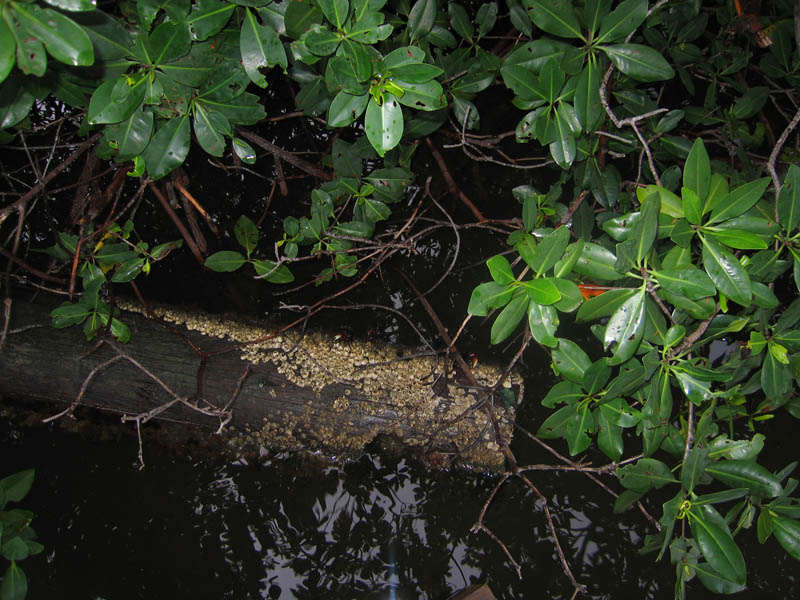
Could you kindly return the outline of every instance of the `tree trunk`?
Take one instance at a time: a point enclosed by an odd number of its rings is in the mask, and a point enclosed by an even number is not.
[[[422,449],[432,460],[454,456],[473,466],[493,469],[502,467],[503,456],[495,439],[495,430],[485,410],[471,409],[483,395],[480,391],[456,380],[450,365],[436,356],[413,357],[413,349],[352,341],[343,342],[321,332],[279,334],[259,323],[156,307],[161,322],[124,309],[118,317],[129,326],[134,334],[129,344],[87,342],[80,326],[54,330],[48,322],[54,303],[14,301],[10,327],[4,348],[0,352],[0,394],[19,401],[41,401],[73,404],[80,395],[80,405],[116,412],[144,422],[152,417],[217,427],[231,417],[222,429],[234,443],[355,453],[381,433],[398,436],[405,444]],[[510,442],[514,411],[495,395],[492,408],[502,435]],[[491,386],[502,373],[498,368],[480,364],[474,372],[481,385]],[[504,397],[523,397],[520,377],[511,375],[513,395],[505,391]],[[261,342],[244,344],[270,334],[274,336]],[[188,339],[205,357],[192,349]]]

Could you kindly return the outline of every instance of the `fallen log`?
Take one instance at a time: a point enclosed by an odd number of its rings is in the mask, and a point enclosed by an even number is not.
[[[262,322],[160,307],[155,309],[162,322],[137,313],[134,304],[127,304],[119,317],[134,331],[129,344],[87,342],[80,327],[53,329],[48,322],[53,302],[14,302],[9,333],[0,356],[0,395],[19,401],[46,401],[91,407],[122,414],[125,420],[167,419],[217,428],[236,446],[256,445],[355,454],[379,435],[392,435],[436,461],[454,457],[477,468],[500,469],[504,460],[487,413],[480,408],[487,391],[500,377],[501,369],[480,363],[473,371],[481,388],[458,380],[450,362],[438,356],[422,356],[413,349],[369,342],[336,340],[335,336],[319,332],[283,332]],[[490,397],[503,436],[510,442],[515,411],[496,395]],[[513,373],[503,397],[521,399],[523,390],[521,379]]]

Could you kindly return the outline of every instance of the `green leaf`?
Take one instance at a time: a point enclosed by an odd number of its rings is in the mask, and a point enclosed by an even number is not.
[[[547,418],[538,429],[536,435],[541,438],[546,439],[560,438],[565,434],[568,423],[576,416],[576,405],[568,405],[561,408]]]
[[[525,290],[528,296],[532,301],[542,305],[553,305],[561,299],[561,294],[558,288],[551,279],[543,278],[542,279],[530,280],[521,283]]]
[[[585,242],[580,256],[575,263],[573,269],[576,273],[601,280],[611,281],[623,278],[624,274],[619,273],[614,267],[618,258],[610,251],[602,246],[589,242]]]
[[[607,358],[604,357],[591,364],[584,373],[582,385],[587,395],[593,395],[599,392],[609,380],[611,373],[611,367],[609,366]]]
[[[607,325],[604,337],[604,347],[607,351],[613,344],[613,356],[609,364],[620,364],[633,356],[641,341],[644,329],[644,322],[646,289],[643,287],[618,308],[615,313],[611,316]]]
[[[716,462],[706,468],[707,472],[720,481],[734,488],[746,488],[756,495],[761,497],[772,498],[778,496],[782,490],[782,486],[775,476],[754,461],[734,459]]]
[[[528,308],[528,322],[531,333],[537,342],[547,347],[554,348],[558,345],[558,341],[554,336],[559,324],[558,312],[553,306],[540,304],[534,301],[530,301]]]
[[[213,156],[222,156],[224,152],[226,143],[224,135],[231,135],[231,130],[230,125],[223,115],[216,111],[209,112],[200,103],[196,103],[193,124],[195,135],[198,141],[205,151]]]
[[[240,138],[234,137],[232,140],[232,147],[237,157],[246,164],[255,164],[257,156],[255,151],[250,144]]]
[[[267,260],[254,260],[253,263],[254,270],[259,278],[264,278],[271,283],[278,284],[284,284],[294,281],[294,276],[285,264],[277,265],[275,262]]]
[[[706,562],[699,562],[691,567],[705,587],[710,591],[716,594],[721,594],[728,595],[740,592],[746,589],[745,585],[741,585],[731,582],[724,578]]]
[[[494,282],[487,282],[479,285],[473,290],[467,310],[468,314],[475,316],[487,316],[490,309],[495,309],[505,306],[510,300],[514,290],[511,286],[501,285]]]
[[[562,256],[570,240],[570,234],[568,228],[564,227],[559,227],[543,238],[535,249],[529,265],[535,272],[537,277],[547,271],[555,265]]]
[[[259,24],[255,15],[251,10],[245,8],[245,15],[240,34],[240,48],[242,64],[251,81],[263,88],[268,86],[264,74],[264,70],[278,64],[285,70],[288,64],[285,52],[277,34],[272,27]],[[344,0],[345,4],[349,0]]]
[[[783,548],[796,560],[800,560],[800,523],[795,520],[780,516],[774,516],[772,519],[772,530],[776,539]]]
[[[711,567],[725,580],[741,585],[746,584],[746,569],[744,559],[730,532],[729,528],[720,514],[710,505],[704,504],[697,506],[693,506],[689,514],[690,527],[703,555]]]
[[[370,98],[370,94],[355,95],[340,91],[334,98],[328,110],[328,117],[327,122],[330,127],[344,127],[355,121],[364,111]]]
[[[514,331],[527,312],[528,304],[530,300],[527,295],[519,295],[512,299],[508,304],[500,313],[492,325],[490,337],[492,344],[497,344],[508,338]]]
[[[607,414],[601,410],[596,411],[596,420],[597,442],[601,451],[613,461],[619,460],[622,456],[624,447],[621,428],[613,423],[609,422]]]
[[[153,113],[149,111],[145,112],[139,108],[133,112],[129,118],[121,123],[110,125],[106,128],[104,139],[109,142],[113,142],[117,149],[116,161],[128,160],[138,155],[146,148],[152,134],[154,119]]]
[[[241,215],[234,226],[234,233],[238,242],[246,251],[248,255],[254,250],[258,242],[259,237],[259,233],[255,224],[250,218],[245,215]]]
[[[259,102],[257,96],[249,93],[245,93],[237,97],[227,100],[214,100],[206,98],[202,99],[203,104],[209,108],[220,112],[232,124],[252,125],[264,119],[266,115],[264,108]]]
[[[330,23],[331,23],[340,30],[345,23],[349,14],[350,6],[349,0],[318,0],[318,3],[323,13]]]
[[[634,226],[633,231],[636,247],[636,265],[641,264],[642,260],[649,252],[655,240],[657,233],[660,208],[660,202],[658,194],[653,193],[647,196],[642,204],[641,217],[640,221]]]
[[[767,244],[762,237],[748,231],[740,229],[720,229],[704,228],[704,231],[711,234],[717,241],[729,247],[736,249],[747,249],[758,250],[768,248]]]
[[[659,460],[648,458],[641,458],[636,463],[617,468],[616,475],[621,484],[627,489],[639,492],[646,492],[652,487],[659,489],[670,483],[677,482],[672,475],[668,466]]]
[[[23,560],[28,557],[29,553],[27,545],[19,536],[13,537],[2,544],[2,556],[8,560],[15,561]]]
[[[697,225],[701,222],[703,206],[697,193],[692,189],[685,186],[681,189],[682,210],[688,223],[693,225]]]
[[[600,30],[594,42],[599,43],[612,42],[624,39],[627,35],[636,30],[644,21],[647,14],[648,4],[647,0],[625,0],[617,6],[615,10],[605,16],[602,20]]]
[[[594,418],[590,410],[589,403],[582,403],[577,406],[574,416],[567,422],[564,434],[569,446],[570,455],[574,456],[586,450],[592,441],[586,433],[594,433]]]
[[[16,48],[16,42],[4,19],[0,18],[0,84],[4,81],[13,68],[15,62]]]
[[[763,434],[757,433],[751,439],[733,440],[723,435],[719,436],[711,441],[708,446],[710,459],[715,460],[722,458],[745,460],[752,460],[758,455],[763,448],[765,439]]]
[[[63,328],[82,323],[86,318],[90,311],[87,306],[81,303],[75,304],[68,302],[64,302],[50,313],[51,321],[51,325],[55,328]]]
[[[787,232],[792,232],[800,222],[800,167],[792,163],[787,172],[778,199],[778,213],[781,227]]]
[[[570,405],[575,404],[586,396],[579,386],[571,382],[561,381],[553,386],[542,400],[542,405],[546,407],[552,408],[561,403]]]
[[[749,276],[737,258],[725,250],[714,240],[706,236],[701,236],[703,246],[702,251],[703,264],[706,272],[712,280],[719,291],[735,302],[746,307],[750,305],[752,297],[752,291]]]
[[[645,82],[651,82],[667,80],[674,77],[674,70],[658,51],[648,46],[637,44],[619,44],[600,47],[622,73],[638,81]]]
[[[591,364],[589,357],[576,343],[570,340],[562,338],[558,338],[558,345],[556,349],[552,351],[552,358],[555,369],[565,378],[578,384],[582,384],[585,371]]]
[[[432,30],[436,18],[437,4],[436,0],[417,0],[408,15],[408,31],[411,42],[425,37]]]
[[[683,186],[695,192],[701,205],[704,205],[706,198],[709,193],[711,177],[710,161],[702,139],[698,137],[693,144],[685,163],[683,175]]]
[[[635,426],[641,419],[641,412],[630,407],[624,399],[620,398],[615,398],[607,402],[603,402],[598,409],[604,414],[610,424],[625,428]]]
[[[323,17],[322,13],[315,3],[304,0],[289,0],[286,4],[286,9],[284,13],[284,22],[287,36],[292,39],[299,39],[310,26],[321,23]]]
[[[596,62],[590,61],[586,65],[578,78],[574,98],[574,108],[584,131],[590,131],[596,129],[602,121],[605,113],[601,103],[599,94],[600,78],[600,72]]]
[[[408,106],[417,110],[432,111],[441,109],[447,105],[446,98],[441,85],[438,81],[434,80],[428,81],[424,83],[414,83],[403,81],[396,77],[393,83],[404,91],[403,95],[398,98],[401,104]]]
[[[0,597],[3,600],[24,600],[27,594],[28,588],[27,579],[23,570],[18,567],[14,561],[6,570],[0,583]]]
[[[198,41],[202,41],[218,33],[228,22],[236,7],[234,4],[218,1],[220,0],[198,0],[187,19],[187,24],[193,39]]]
[[[154,179],[158,179],[164,176],[183,163],[188,153],[190,144],[190,128],[187,114],[182,117],[169,120],[158,130],[142,155],[145,161],[148,173]]]
[[[578,18],[572,3],[568,0],[522,0],[532,22],[540,29],[550,34],[562,37],[583,39]]]
[[[125,78],[112,79],[102,83],[92,94],[86,117],[88,122],[93,125],[97,124],[118,123],[129,118],[141,104],[144,99],[146,91],[146,77],[131,85],[128,84]],[[125,90],[124,94],[119,92]]]
[[[13,474],[0,480],[0,484],[5,494],[5,498],[7,502],[19,502],[28,494],[33,484],[35,473],[35,469],[27,469]]]
[[[708,222],[708,225],[721,222],[731,218],[736,217],[744,213],[756,204],[763,194],[770,182],[770,178],[767,177],[746,183],[734,189],[725,196],[714,209]]]
[[[246,260],[244,256],[238,252],[232,251],[220,251],[209,256],[204,263],[207,268],[217,272],[231,272],[237,270],[244,264]]]
[[[497,19],[498,7],[497,2],[492,1],[481,5],[477,12],[475,20],[479,27],[478,40],[491,31],[495,24]]]
[[[580,290],[576,284],[570,280],[557,278],[550,279],[555,285],[561,295],[561,299],[554,305],[557,310],[566,313],[572,312],[582,304],[583,298]]]
[[[467,41],[472,41],[474,31],[472,21],[464,8],[455,2],[449,2],[448,7],[448,14],[451,26],[452,26],[454,31]]]
[[[425,63],[409,63],[390,68],[393,75],[403,81],[410,83],[424,83],[440,75],[444,72],[441,68]]]
[[[703,271],[692,265],[676,269],[665,269],[661,271],[654,271],[653,273],[658,283],[666,290],[673,293],[683,295],[691,299],[697,299],[716,295],[716,288],[713,281]]]
[[[403,131],[403,119],[401,107],[394,95],[386,92],[382,106],[373,100],[368,103],[364,125],[368,139],[379,156],[383,157],[385,153],[395,147],[401,139]]]
[[[628,288],[619,288],[609,290],[588,300],[581,305],[576,316],[577,321],[592,321],[612,314],[637,292],[637,290]]]
[[[692,493],[696,485],[700,480],[710,462],[708,457],[709,453],[708,449],[696,446],[691,449],[681,468],[680,481],[687,492]]]
[[[503,285],[507,285],[516,280],[508,260],[502,255],[495,255],[487,260],[486,263],[493,280],[497,283]]]
[[[784,399],[787,394],[792,390],[792,371],[790,366],[779,361],[772,352],[767,352],[763,363],[760,378],[760,383],[766,397],[774,402],[778,402]]]
[[[39,39],[45,46],[49,54],[62,63],[74,66],[88,66],[94,64],[94,51],[92,43],[83,28],[66,16],[51,9],[43,9],[35,5],[14,3],[14,15],[19,22],[31,35]]]

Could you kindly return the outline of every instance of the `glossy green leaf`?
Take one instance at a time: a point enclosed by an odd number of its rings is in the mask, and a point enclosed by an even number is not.
[[[681,189],[682,210],[688,223],[693,225],[697,225],[701,222],[703,206],[697,193],[692,189],[685,186]]]
[[[404,93],[398,100],[402,104],[418,110],[431,111],[438,110],[447,106],[446,98],[441,85],[438,81],[432,80],[422,83],[412,83],[403,81],[399,79],[395,79],[394,84],[402,89]]]
[[[646,402],[642,410],[642,419],[644,454],[649,456],[659,448],[669,429],[669,421],[673,406],[673,401],[669,377],[663,370],[659,369],[651,380]]]
[[[15,17],[26,30],[44,44],[49,54],[62,63],[74,66],[87,66],[94,64],[94,49],[91,41],[83,28],[68,17],[51,9],[44,9],[32,4],[15,3],[14,8]]]
[[[761,386],[767,398],[777,402],[785,398],[792,388],[792,371],[790,366],[779,361],[775,357],[772,352],[767,352],[762,366],[760,378]]]
[[[497,344],[503,341],[513,334],[520,322],[521,322],[527,311],[529,300],[528,296],[523,294],[515,297],[506,305],[497,317],[494,322],[491,329],[490,338],[492,344]]]
[[[570,340],[562,338],[558,338],[558,345],[556,349],[552,351],[552,358],[555,369],[564,377],[569,380],[579,384],[583,382],[584,373],[591,364],[589,357],[576,343]]]
[[[246,164],[255,164],[257,156],[255,151],[249,143],[237,137],[232,137],[232,148],[237,157]]]
[[[47,54],[43,44],[37,38],[30,36],[20,36],[16,41],[16,60],[18,69],[25,75],[33,75],[37,77],[43,76],[47,69]]]
[[[588,300],[581,305],[576,316],[577,321],[592,321],[612,314],[637,292],[637,290],[628,288],[618,288],[609,290]]]
[[[578,18],[572,4],[569,0],[522,0],[532,22],[540,29],[552,35],[569,38],[583,38]]]
[[[225,134],[230,135],[231,131],[230,125],[225,117],[216,111],[208,112],[199,102],[195,107],[193,123],[194,132],[198,142],[202,146],[205,151],[213,156],[222,156],[226,145]]]
[[[800,524],[797,520],[791,519],[781,516],[774,516],[772,519],[772,530],[776,539],[783,548],[796,560],[800,560]]]
[[[591,364],[584,373],[582,385],[588,395],[593,395],[599,392],[609,380],[611,373],[611,367],[609,366],[607,358],[604,357]]]
[[[530,263],[529,264],[538,276],[551,269],[562,256],[566,248],[569,243],[570,237],[569,229],[565,227],[559,227],[543,238],[535,249]]]
[[[553,282],[561,295],[561,299],[555,303],[554,307],[559,311],[567,313],[575,311],[583,302],[583,298],[580,290],[576,284],[570,280],[558,278],[549,279]]]
[[[532,301],[542,305],[553,305],[561,299],[561,294],[559,290],[551,279],[543,278],[541,279],[531,280],[522,282],[522,286],[528,296]]]
[[[753,295],[752,299],[753,303],[760,308],[771,309],[777,308],[779,304],[779,300],[773,291],[763,283],[752,281],[751,286]]]
[[[602,246],[589,242],[585,242],[580,256],[575,263],[573,269],[576,273],[601,280],[611,281],[623,278],[624,274],[619,273],[614,267],[616,263],[617,257],[610,251]]]
[[[706,468],[709,464],[709,452],[706,448],[695,446],[690,451],[681,468],[680,479],[684,489],[691,494],[705,472]]]
[[[292,39],[299,39],[307,29],[313,25],[321,23],[323,16],[321,11],[315,3],[304,0],[287,0],[284,15],[284,22],[287,36]]]
[[[767,244],[762,237],[748,231],[740,229],[711,229],[709,228],[705,230],[722,244],[735,249],[743,249],[758,250],[768,248]]]
[[[455,2],[448,2],[448,16],[453,30],[466,40],[471,41],[474,35],[474,31],[472,21],[463,6]]]
[[[645,302],[646,292],[645,287],[641,289],[622,304],[612,315],[609,319],[604,336],[604,347],[607,351],[611,346],[614,354],[609,364],[620,364],[633,356],[641,341],[644,329]]]
[[[424,37],[430,32],[433,27],[436,18],[437,4],[436,0],[416,0],[411,10],[408,15],[408,30],[411,41],[415,41]]]
[[[190,131],[188,115],[173,119],[166,122],[155,134],[142,156],[145,161],[148,173],[153,179],[158,179],[164,176],[183,163],[188,153],[190,144]]]
[[[288,64],[285,52],[277,34],[270,25],[261,25],[252,11],[245,9],[245,15],[240,34],[240,48],[242,64],[251,81],[262,88],[268,86],[264,73],[266,69],[279,64],[285,71]]]
[[[209,256],[204,263],[206,267],[214,271],[221,272],[229,272],[236,271],[245,263],[246,259],[241,253],[233,251],[220,251]]]
[[[752,297],[752,291],[748,274],[736,257],[723,248],[720,244],[710,237],[702,236],[702,252],[703,264],[706,272],[712,280],[719,291],[735,302],[745,307],[750,305]]]
[[[340,91],[334,98],[328,110],[328,115],[327,122],[330,127],[344,127],[352,123],[362,115],[370,98],[370,94],[355,95]]]
[[[565,434],[568,423],[576,416],[576,405],[568,405],[561,408],[547,418],[542,424],[537,431],[537,436],[544,439],[549,439],[560,438]]]
[[[350,6],[349,0],[317,0],[318,4],[328,21],[340,30],[346,21],[349,14]]]
[[[559,103],[558,109],[552,122],[556,139],[549,146],[550,154],[555,162],[563,169],[568,169],[572,164],[576,157],[577,148],[574,135],[570,127],[566,112],[568,110],[565,103]]]
[[[594,433],[594,417],[591,411],[588,403],[580,403],[575,410],[575,415],[567,422],[564,434],[569,446],[570,455],[574,456],[584,451],[589,447],[591,440],[587,433]]]
[[[368,81],[372,73],[372,64],[375,58],[369,52],[364,44],[350,39],[343,39],[340,48],[344,56],[349,62],[356,80],[361,83]]]
[[[793,232],[800,222],[800,167],[792,163],[787,172],[778,199],[778,213],[781,227],[788,232]]]
[[[611,424],[624,428],[631,427],[637,424],[641,419],[641,412],[630,407],[624,399],[620,398],[615,398],[607,402],[603,402],[598,409],[603,413]]]
[[[153,130],[154,117],[152,112],[136,109],[128,119],[121,123],[114,124],[107,127],[104,138],[115,145],[117,150],[117,160],[121,161],[130,159],[140,154],[146,147],[150,140]]]
[[[770,182],[770,178],[767,177],[748,182],[736,188],[728,193],[719,203],[712,212],[708,224],[718,223],[734,217],[737,217],[744,213],[757,203],[763,194]]]
[[[4,81],[13,68],[15,62],[16,48],[16,42],[4,19],[0,18],[0,84]]]
[[[498,8],[497,2],[493,1],[491,2],[487,2],[481,5],[477,12],[475,19],[479,29],[478,34],[478,38],[480,39],[492,30],[497,20]]]
[[[230,100],[213,100],[204,98],[202,102],[207,108],[216,110],[221,113],[232,124],[252,125],[263,119],[266,115],[264,108],[258,101],[258,97],[249,93],[245,93]]]
[[[235,224],[234,229],[235,238],[238,242],[245,250],[249,256],[257,245],[259,237],[259,233],[255,224],[250,218],[245,215],[241,215]]]
[[[490,309],[495,309],[505,306],[510,300],[514,290],[511,286],[501,285],[494,282],[487,282],[479,285],[473,290],[467,310],[468,314],[475,316],[487,316]]]
[[[493,280],[497,283],[503,285],[507,285],[516,280],[509,262],[503,255],[495,255],[487,260],[486,263]]]
[[[385,17],[383,13],[377,12],[367,12],[359,18],[357,22],[347,27],[347,35],[348,39],[365,44],[375,44],[379,41],[387,39],[393,30],[393,25],[389,24],[384,24]],[[367,2],[365,6],[370,6]]]
[[[410,63],[408,64],[391,67],[391,71],[395,77],[403,81],[411,83],[424,83],[442,74],[443,70],[437,66],[425,63]]]
[[[532,335],[537,342],[547,347],[554,348],[558,345],[558,341],[554,336],[559,324],[558,312],[553,306],[540,304],[534,301],[530,301],[528,308],[528,324]]]
[[[403,117],[400,104],[394,95],[387,93],[384,97],[383,105],[379,105],[374,101],[370,101],[367,106],[364,124],[367,137],[379,156],[383,156],[398,144],[402,136],[403,130]]]
[[[218,0],[198,0],[187,19],[187,24],[193,39],[198,41],[202,41],[218,33],[228,22],[236,7],[234,4],[229,3]]]
[[[691,299],[697,299],[716,295],[716,288],[713,281],[708,276],[708,275],[696,267],[692,265],[676,269],[666,269],[659,271],[653,273],[657,282],[665,289],[673,293],[683,295]]]
[[[597,128],[601,123],[605,113],[601,103],[599,94],[600,78],[599,66],[594,62],[588,62],[579,76],[577,82],[574,99],[574,108],[583,129],[589,131]]]
[[[600,43],[613,42],[622,40],[629,34],[637,29],[644,21],[647,14],[648,4],[647,0],[624,0],[616,8],[602,19],[600,30],[596,38],[596,43]]]
[[[266,260],[253,260],[253,266],[258,278],[265,278],[269,283],[280,284],[290,283],[294,280],[294,276],[286,264],[278,265],[272,261]]]
[[[648,46],[627,43],[608,46],[601,46],[601,48],[621,72],[638,81],[645,82],[651,82],[667,80],[675,76],[674,70],[658,51]]]
[[[705,587],[714,594],[721,594],[728,595],[737,593],[746,589],[746,586],[735,583],[728,580],[723,577],[706,562],[699,562],[691,567],[694,572]]]
[[[623,486],[627,489],[639,492],[644,492],[648,490],[652,487],[658,489],[676,481],[667,465],[658,460],[649,458],[641,458],[635,463],[626,465],[617,469],[616,474],[618,479]]]
[[[93,92],[87,112],[87,121],[91,124],[103,124],[118,123],[127,120],[141,104],[144,99],[146,91],[146,79],[144,78],[130,86],[123,77],[122,79],[112,79],[104,82]],[[121,88],[120,81],[127,93],[120,93]]]
[[[553,408],[558,404],[566,404],[571,405],[576,404],[585,397],[585,394],[578,385],[567,381],[560,381],[551,388],[546,396],[542,400],[542,405],[546,407]]]
[[[761,497],[772,498],[778,496],[782,490],[781,484],[775,476],[763,467],[753,461],[732,459],[716,462],[706,468],[707,472],[720,481],[734,488],[746,488],[756,495]]]
[[[683,186],[694,191],[697,195],[699,201],[703,206],[709,193],[711,177],[710,161],[702,139],[698,137],[693,144],[685,163],[683,175]]]
[[[658,194],[653,193],[647,196],[642,204],[641,217],[638,223],[634,226],[633,230],[636,252],[636,264],[640,264],[646,255],[649,253],[656,238],[660,208],[660,200]]]
[[[601,409],[596,412],[596,422],[597,440],[598,446],[603,453],[614,462],[620,459],[624,450],[624,446],[621,427],[609,422],[608,417]]]
[[[147,39],[146,44],[148,54],[152,62],[159,65],[174,61],[188,53],[191,47],[191,36],[185,23],[169,21],[162,23],[156,27]]]
[[[82,323],[90,313],[90,309],[85,305],[80,303],[76,304],[68,302],[64,302],[50,313],[51,321],[51,325],[55,328],[63,328]]]
[[[744,559],[730,532],[729,528],[720,514],[710,505],[705,504],[697,506],[692,506],[689,521],[693,535],[698,544],[703,555],[711,567],[724,579],[743,586],[746,581],[746,569]]]
[[[710,441],[708,446],[710,459],[715,460],[722,458],[745,460],[754,460],[763,448],[764,444],[764,434],[757,433],[750,439],[733,440],[724,435],[719,436]]]

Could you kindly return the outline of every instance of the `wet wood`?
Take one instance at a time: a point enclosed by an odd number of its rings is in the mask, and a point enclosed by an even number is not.
[[[345,345],[321,333],[291,334],[228,352],[238,343],[264,334],[263,324],[171,310],[163,311],[197,348],[212,356],[204,362],[183,338],[156,321],[124,310],[120,318],[133,329],[132,342],[118,346],[177,394],[200,406],[220,409],[231,403],[232,419],[225,428],[232,442],[355,453],[380,434],[391,434],[446,465],[453,457],[478,467],[501,468],[504,459],[482,412],[468,410],[481,396],[481,390],[450,379],[443,383],[446,364],[436,357],[409,358],[415,350],[348,341]],[[0,395],[25,402],[73,403],[88,375],[117,354],[112,347],[86,341],[81,326],[54,330],[49,324],[49,311],[61,302],[14,302],[7,345],[0,353]],[[131,416],[146,413],[172,399],[155,380],[127,360],[120,360],[96,373],[86,388],[77,415],[89,407]],[[186,405],[176,404],[158,416],[217,430],[221,420],[201,414]],[[482,365],[478,373],[479,385],[490,385],[501,370]],[[495,403],[504,423],[503,434],[510,436],[514,410]],[[514,380],[512,389],[521,397],[521,382]]]

